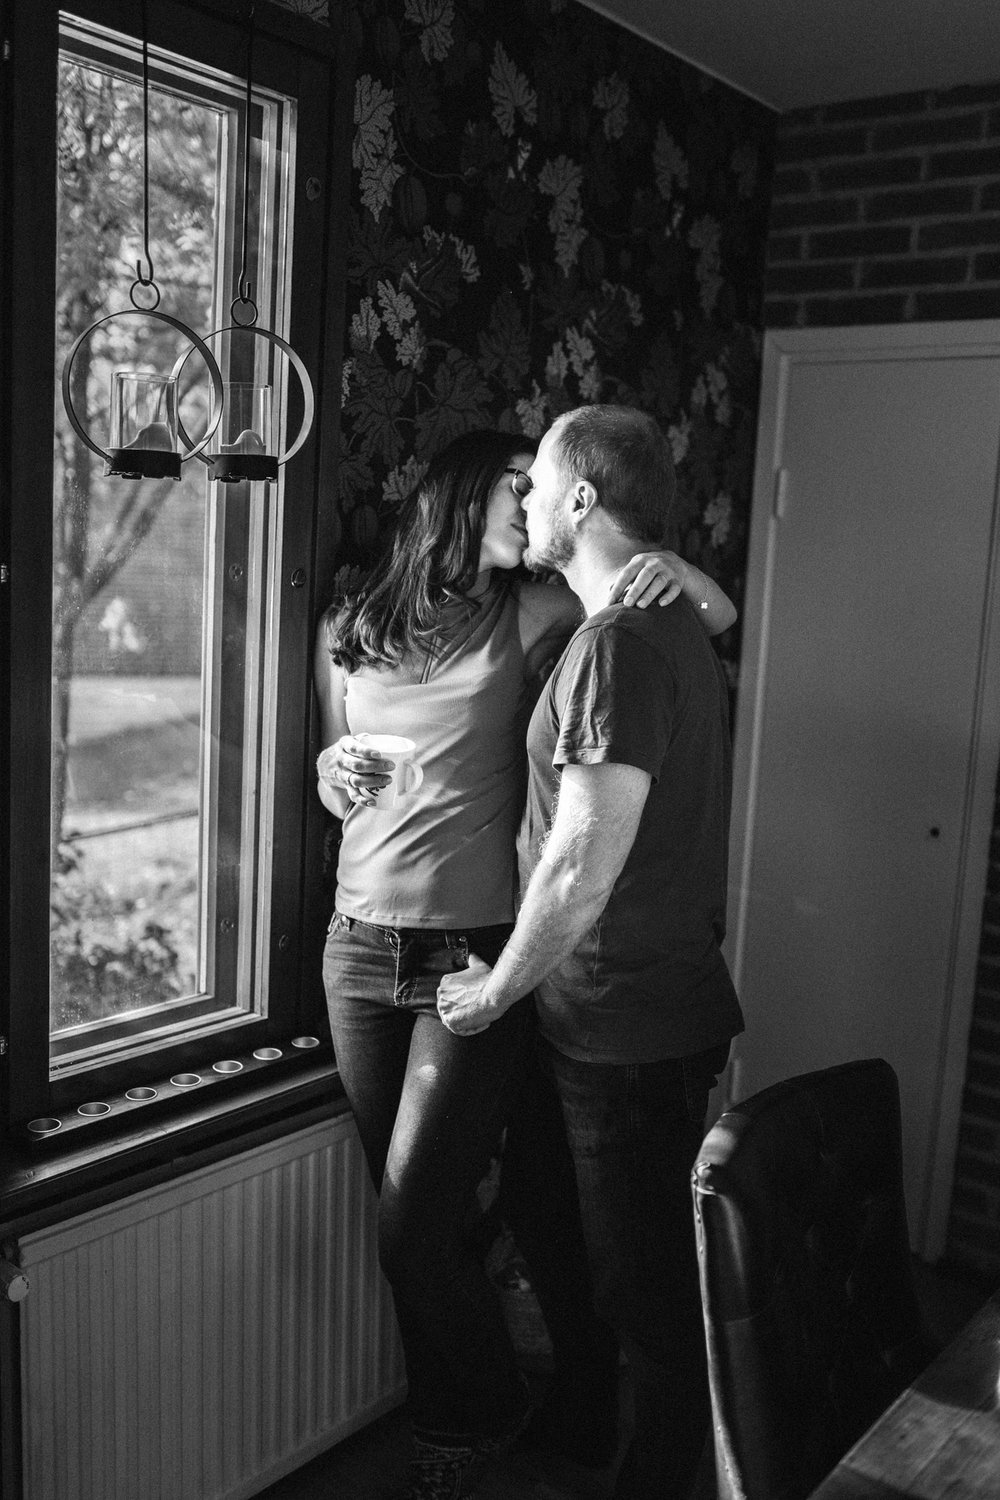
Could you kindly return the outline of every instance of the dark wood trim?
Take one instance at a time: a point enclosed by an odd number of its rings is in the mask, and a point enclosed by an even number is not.
[[[9,586],[11,676],[10,715],[9,940],[12,995],[9,1030],[11,1066],[8,1107],[13,1115],[29,1118],[44,1109],[48,1090],[48,966],[25,963],[25,954],[48,952],[49,906],[48,839],[50,790],[47,773],[51,720],[49,643],[52,552],[49,526],[12,526]],[[10,81],[11,133],[6,137],[13,206],[9,268],[13,318],[10,328],[10,379],[4,391],[4,425],[18,438],[11,451],[11,495],[51,511],[54,367],[56,202],[54,188],[57,7],[15,3],[12,7]]]
[[[338,471],[341,437],[341,393],[345,338],[349,206],[351,187],[351,154],[354,129],[353,107],[360,39],[360,27],[348,26],[344,29],[331,96],[328,127],[330,134],[329,170],[324,189],[327,228],[325,256],[329,279],[323,335],[325,352],[323,366],[326,384],[317,401],[324,418],[319,430],[319,480],[315,518],[315,566],[310,595],[311,627],[307,668],[312,683],[312,646],[319,619],[331,601],[341,529],[338,488]],[[310,694],[310,755],[306,770],[306,814],[305,865],[316,876],[307,887],[303,903],[304,934],[302,959],[320,976],[324,929],[332,908],[333,890],[322,878],[324,866],[332,863],[330,844],[339,840],[339,826],[320,804],[314,790],[313,762],[321,747],[315,696]]]
[[[249,0],[157,0],[147,8],[151,44],[177,51],[179,37],[184,38],[184,47],[188,46],[191,29],[190,18],[192,12],[214,26],[223,25],[233,28],[234,40],[242,47],[249,13]],[[257,33],[318,57],[334,58],[337,54],[341,29],[339,0],[332,0],[329,26],[325,26],[273,3],[257,3],[254,20]],[[63,7],[71,14],[95,20],[128,36],[138,36],[140,23],[138,0],[77,0]],[[51,10],[53,20],[59,7],[50,0],[12,0],[34,14],[40,10]],[[180,30],[177,26],[176,10],[182,5],[185,15]]]
[[[12,181],[13,164],[8,153],[0,148],[0,562],[4,570],[0,585],[0,703],[6,707],[11,701],[10,666],[10,594],[9,572],[11,556],[12,434],[8,394],[12,386],[11,341],[13,322],[13,289],[11,276],[13,203]],[[7,920],[11,899],[9,774],[10,770],[9,713],[5,713],[6,732],[0,733],[0,909],[3,913],[0,944],[0,1036],[6,1040],[0,1045],[0,1097],[9,1098],[10,954]],[[0,143],[11,139],[13,108],[12,88],[13,64],[0,53]],[[11,0],[0,0],[0,48],[10,47]]]
[[[290,338],[312,372],[317,410],[312,439],[286,468],[285,503],[295,522],[292,545],[286,548],[281,561],[279,605],[285,667],[278,682],[275,798],[288,813],[274,821],[275,860],[295,867],[295,877],[277,884],[272,893],[271,983],[283,991],[295,987],[302,1027],[312,1031],[326,1027],[320,970],[321,952],[310,939],[314,928],[322,932],[323,915],[312,910],[308,896],[320,877],[320,865],[311,861],[306,828],[316,798],[307,736],[311,705],[311,602],[316,569],[315,517],[321,501],[320,456],[334,367],[330,344],[323,338],[325,311],[332,292],[328,247],[329,200],[325,188],[330,172],[331,146],[327,104],[300,120],[294,189],[295,279],[306,291],[293,302]],[[328,101],[338,87],[330,61],[301,57],[298,97]],[[294,406],[289,409],[294,424],[298,419]]]
[[[337,55],[342,29],[342,12],[346,9],[341,0],[331,0],[329,24],[325,25],[270,1],[256,5],[255,26],[260,33],[315,55],[331,58]],[[194,9],[232,21],[245,28],[249,0],[188,0]]]
[[[300,1129],[320,1119],[341,1116],[350,1109],[330,1055],[281,1078],[259,1083],[221,1099],[192,1101],[182,1114],[162,1117],[143,1127],[106,1133],[71,1150],[55,1151],[51,1142],[32,1147],[10,1146],[0,1153],[0,1238],[14,1239],[133,1194]]]
[[[327,240],[325,255],[329,278],[323,334],[325,348],[324,369],[329,385],[322,404],[323,417],[319,437],[319,490],[317,512],[317,558],[315,610],[317,618],[330,602],[339,534],[336,516],[338,506],[337,479],[341,434],[341,390],[345,335],[349,213],[351,198],[351,158],[354,129],[353,110],[360,32],[348,27],[338,58],[330,103],[328,126],[330,134],[329,173],[325,187]]]
[[[14,332],[13,313],[12,234],[15,164],[7,150],[0,149],[0,562],[9,569],[11,561],[10,504],[13,486],[11,405]],[[0,1495],[5,1500],[19,1500],[23,1486],[19,1306],[0,1298]],[[0,735],[0,895],[5,925],[0,943],[0,1035],[7,1039],[10,1033],[10,946],[7,923],[14,877],[10,859],[9,781],[10,775],[10,715],[5,713],[6,731]],[[13,55],[13,0],[0,0],[0,45],[11,48],[11,58],[0,54],[0,142],[11,141],[15,106]],[[0,704],[11,702],[10,667],[10,581],[0,581]],[[5,1043],[0,1052],[0,1092],[5,1099],[10,1097],[9,1046]]]

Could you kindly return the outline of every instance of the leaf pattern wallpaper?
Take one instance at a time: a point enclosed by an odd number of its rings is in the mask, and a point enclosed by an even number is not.
[[[761,295],[774,117],[767,109],[572,0],[353,0],[351,20],[361,37],[356,75],[339,500],[342,530],[338,587],[352,582],[434,453],[460,431],[491,425],[537,437],[559,412],[593,400],[632,404],[654,413],[669,437],[680,479],[674,545],[741,602],[755,434],[762,324]],[[738,627],[718,644],[732,681],[735,677]],[[326,0],[287,0],[289,7],[325,20]]]

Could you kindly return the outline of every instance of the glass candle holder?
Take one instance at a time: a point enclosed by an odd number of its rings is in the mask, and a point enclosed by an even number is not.
[[[178,449],[177,380],[173,377],[118,370],[112,376],[110,460],[105,464],[105,474],[131,478],[181,478],[181,459]]]
[[[241,382],[227,382],[224,387],[225,394],[223,415],[219,430],[217,449],[209,454],[213,478],[224,483],[251,481],[271,482],[278,477],[278,458],[271,451],[272,390],[270,386]]]

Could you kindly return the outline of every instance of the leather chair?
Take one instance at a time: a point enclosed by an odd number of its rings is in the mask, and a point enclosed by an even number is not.
[[[896,1075],[885,1060],[871,1058],[792,1078],[735,1105],[708,1131],[693,1172],[693,1193],[714,1425],[719,1500],[802,1500],[895,1397],[912,1380],[934,1352],[925,1335],[915,1293],[902,1186],[900,1112]]]

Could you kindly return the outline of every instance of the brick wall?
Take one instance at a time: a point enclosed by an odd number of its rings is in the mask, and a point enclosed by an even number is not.
[[[771,327],[809,326],[993,317],[1000,315],[1000,83],[990,87],[964,88],[933,94],[913,94],[796,112],[779,121],[767,278],[767,320]]]
[[[791,113],[779,121],[766,279],[766,321],[769,327],[826,326],[1000,317],[1000,83],[994,86],[895,96]],[[1000,789],[998,785],[991,853],[947,1253],[947,1259],[991,1275],[1000,1270]]]

